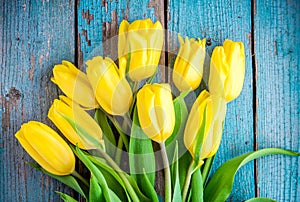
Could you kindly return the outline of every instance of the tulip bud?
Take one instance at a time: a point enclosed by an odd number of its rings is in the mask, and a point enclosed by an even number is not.
[[[147,136],[151,139],[157,142],[164,142],[172,133],[174,129],[175,123],[175,113],[172,98],[171,90],[169,84],[146,84],[141,88],[137,94],[137,109],[139,120],[141,127]]]
[[[62,63],[63,64],[55,65],[53,69],[53,73],[54,77],[51,78],[52,81],[59,86],[59,87],[64,93],[66,95],[73,100],[79,104],[83,107],[89,109],[98,108],[99,106],[96,100],[91,86],[88,80],[86,75],[78,69],[71,63],[63,60]]]
[[[203,72],[203,68],[206,51],[205,53],[205,49],[206,39],[200,40],[201,39],[195,40],[194,38],[188,39],[186,36],[185,42],[179,34],[178,36],[180,44],[180,48],[177,57],[175,61],[173,73],[173,81],[176,87],[181,91],[194,90],[200,85],[202,78]]]
[[[14,135],[18,140],[22,146],[33,159],[43,168],[50,173],[57,175],[66,175],[70,174],[74,171],[75,167],[75,158],[73,153],[66,142],[52,129],[46,125],[42,123],[34,121],[31,121],[22,125],[20,130]]]
[[[132,91],[126,79],[122,74],[113,61],[109,58],[104,59],[99,56],[92,59],[86,62],[87,66],[87,74],[88,78],[91,83],[95,93],[97,99],[101,107],[108,113],[114,115],[122,115],[126,113],[129,109],[132,102]]]
[[[102,136],[102,130],[92,117],[86,112],[78,105],[74,103],[69,99],[65,97],[62,97],[61,100],[55,99],[52,105],[49,110],[48,115],[49,119],[53,122],[66,138],[74,145],[78,144],[79,148],[87,150],[93,149],[97,149],[99,144],[97,143],[103,143]],[[87,132],[97,142],[91,142],[90,138],[85,137],[85,134],[81,134],[81,130],[75,130],[65,117],[72,119],[75,123]]]
[[[203,162],[203,159],[213,156],[216,152],[219,146],[221,139],[222,135],[223,123],[225,118],[226,110],[226,102],[222,97],[218,96],[211,95],[205,90],[200,93],[200,94],[193,105],[187,121],[184,133],[184,143],[186,147],[189,151],[191,155],[194,159],[200,166]]]
[[[163,44],[164,35],[161,23],[158,21],[154,24],[150,19],[143,20],[137,20],[130,24],[125,20],[122,21],[120,25],[118,46],[119,62],[120,70],[125,71],[128,65],[128,76],[134,81],[138,81],[142,80],[151,76],[156,72],[160,57]]]
[[[219,46],[214,49],[212,54],[211,61],[210,70],[209,85],[209,89],[212,94],[220,94],[225,97],[225,101],[229,102],[236,98],[240,93],[242,89],[244,80],[245,70],[245,59],[244,46],[242,42],[234,42],[230,40],[225,40],[223,46]]]

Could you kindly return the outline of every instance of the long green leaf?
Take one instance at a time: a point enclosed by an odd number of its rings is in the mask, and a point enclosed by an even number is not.
[[[191,190],[191,197],[193,202],[203,202],[203,184],[201,172],[200,168],[199,168],[193,173],[192,177]]]
[[[76,200],[70,196],[64,193],[57,191],[56,192],[61,198],[64,202],[77,202],[77,200]]]
[[[159,201],[158,196],[154,188],[154,187],[149,180],[147,175],[145,171],[143,174],[143,178],[144,180],[142,182],[143,186],[147,191],[147,195],[150,199],[153,202],[157,202]]]
[[[141,190],[143,190],[146,195],[148,191],[144,185],[143,180],[145,180],[143,176],[144,170],[152,186],[154,186],[155,176],[155,168],[156,170],[155,162],[155,158],[152,145],[152,142],[143,131],[140,126],[137,113],[135,109],[133,116],[133,122],[131,130],[131,134],[129,148],[129,159],[130,171],[132,175],[137,181],[138,185],[140,186]],[[152,194],[150,192],[147,194]]]
[[[97,179],[93,176],[95,175],[91,175],[90,182],[89,198],[89,202],[96,202],[103,201],[103,199],[104,199],[102,190],[98,183]]]
[[[104,177],[100,171],[88,158],[77,146],[75,149],[72,147],[71,147],[76,155],[85,165],[91,172],[94,175],[101,187],[101,188],[103,191],[104,198],[108,201],[112,201],[111,198],[108,186],[106,182]]]
[[[109,170],[100,163],[95,163],[103,175],[108,185],[109,189],[111,189],[114,193],[118,193],[118,197],[119,197],[121,201],[129,201],[131,200],[129,195],[128,194],[123,182],[119,176],[119,175],[115,173],[113,169],[108,166],[106,166],[110,168]],[[99,166],[100,165],[102,166]]]
[[[94,156],[88,156],[92,162],[101,167],[111,174],[122,186],[126,192],[127,194],[127,190],[126,187],[124,183],[115,170],[113,169],[109,166],[107,164],[104,160]],[[149,200],[140,190],[135,180],[132,176],[130,176],[124,172],[124,174],[135,191],[138,196],[141,200],[142,201],[149,201]],[[122,172],[124,171],[119,171]]]
[[[178,153],[178,142],[176,142],[176,146],[175,148],[173,160],[173,164],[171,166],[171,171],[172,177],[173,183],[172,181],[173,191],[172,202],[181,202],[182,200],[181,191],[180,182],[179,173],[179,169],[178,162],[179,164]]]
[[[300,154],[298,153],[282,149],[274,148],[263,149],[258,151],[252,152],[247,153],[227,161],[215,172],[212,178],[208,183],[205,189],[204,194],[204,201],[224,201],[227,199],[231,192],[234,181],[235,175],[239,168],[250,161],[263,156],[274,154],[281,154],[293,156],[299,156]]]
[[[126,175],[126,177],[133,188],[138,196],[140,200],[140,201],[147,202],[151,202],[151,200],[144,195],[141,191],[136,181],[132,176],[128,175]]]
[[[39,165],[35,163],[32,163],[28,162],[29,165],[36,169],[41,171],[51,177],[59,181],[73,189],[83,196],[83,197],[87,199],[86,196],[86,195],[83,189],[79,184],[76,179],[72,176],[71,175],[61,176],[55,175],[50,173],[45,170]]]
[[[112,157],[114,157],[115,153],[116,146],[116,142],[115,137],[110,125],[109,126],[108,120],[104,112],[99,109],[97,109],[95,113],[95,114],[94,118],[101,128],[103,133],[103,137],[105,145],[106,152]]]
[[[174,129],[172,134],[166,141],[165,146],[166,144],[166,149],[169,157],[173,157],[174,152],[177,142],[178,144],[178,157],[181,157],[186,151],[187,150],[184,144],[183,140],[184,130],[188,115],[188,110],[184,100],[184,96],[180,96],[175,99],[173,103],[174,103],[175,117],[176,118],[175,123]]]
[[[262,198],[254,198],[244,201],[247,202],[277,202],[274,200],[269,198],[265,198],[261,197]]]

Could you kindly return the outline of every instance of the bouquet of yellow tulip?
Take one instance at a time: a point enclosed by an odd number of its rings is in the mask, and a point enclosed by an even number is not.
[[[118,67],[112,59],[98,56],[87,61],[86,74],[77,69],[72,63],[65,61],[53,68],[53,81],[65,95],[55,99],[49,110],[48,117],[60,131],[63,137],[45,124],[33,121],[23,124],[15,136],[26,151],[38,164],[31,163],[31,165],[72,188],[88,201],[168,201],[226,201],[231,191],[235,174],[239,168],[248,162],[263,155],[280,154],[299,156],[298,153],[281,149],[265,149],[245,154],[232,159],[225,163],[208,179],[213,160],[221,141],[227,103],[238,97],[242,89],[245,71],[245,62],[244,47],[242,43],[225,40],[223,46],[216,47],[213,51],[210,62],[208,86],[201,87],[206,49],[205,51],[206,40],[179,37],[180,48],[175,61],[172,74],[173,81],[169,83],[153,83],[154,76],[157,71],[163,44],[164,34],[160,22],[153,23],[150,19],[133,21],[130,25],[127,21],[121,22],[118,39]],[[165,196],[159,196],[154,188],[156,171],[164,168]],[[76,170],[75,161],[81,161],[89,172],[84,178]],[[77,201],[65,193],[57,192],[64,201]],[[199,92],[191,107],[186,101],[189,96],[197,94]],[[175,88],[181,93],[177,97],[172,94]]]

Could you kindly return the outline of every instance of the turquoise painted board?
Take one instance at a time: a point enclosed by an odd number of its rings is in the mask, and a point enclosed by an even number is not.
[[[229,1],[225,0],[219,1],[201,1],[197,2],[190,0],[184,1],[170,1],[168,9],[168,29],[179,33],[184,36],[200,38],[211,38],[211,46],[208,47],[208,54],[211,55],[211,50],[217,45],[222,45],[223,41],[227,38],[237,41],[241,41],[245,44],[246,64],[246,70],[245,83],[241,95],[235,100],[227,105],[228,106],[223,137],[220,148],[216,156],[214,170],[228,159],[253,150],[254,148],[252,95],[253,90],[252,71],[252,65],[250,45],[251,31],[251,1]],[[240,201],[255,197],[254,166],[254,162],[248,164],[238,172],[232,194],[229,201]]]
[[[27,165],[25,161],[34,162],[16,140],[14,134],[20,127],[22,123],[31,120],[38,120],[49,124],[51,122],[46,118],[48,109],[53,99],[57,97],[57,88],[50,80],[53,65],[60,63],[63,58],[74,62],[74,1],[59,1],[2,1],[0,7],[0,86],[1,90],[0,99],[0,117],[1,121],[0,132],[0,201],[58,201],[59,197],[54,191],[58,190],[70,193],[70,190],[66,188],[60,183],[46,176]]]
[[[299,40],[300,36],[300,1],[282,1],[256,1],[255,18],[255,31],[256,53],[255,55],[257,67],[257,99],[258,107],[257,113],[258,127],[257,142],[259,148],[272,147],[279,147],[300,152],[300,127],[299,111],[300,107],[299,103],[300,89],[300,44]],[[300,201],[300,187],[299,183],[300,177],[300,159],[283,156],[270,156],[262,159],[258,161],[258,187],[261,196],[273,198],[279,201]]]

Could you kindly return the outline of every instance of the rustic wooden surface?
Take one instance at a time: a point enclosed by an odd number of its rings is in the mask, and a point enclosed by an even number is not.
[[[165,28],[185,36],[211,38],[211,44],[208,48],[208,53],[227,38],[245,43],[246,59],[246,75],[244,87],[240,97],[228,105],[228,110],[222,143],[216,159],[214,169],[228,159],[243,153],[266,147],[278,147],[300,151],[299,134],[300,52],[300,2],[295,0],[262,1],[228,0],[198,2],[191,0],[165,2],[161,0],[139,1],[101,1],[97,0],[41,1],[25,1],[16,0],[0,2],[0,119],[2,120],[0,130],[0,201],[58,201],[59,197],[53,192],[57,190],[66,192],[76,197],[70,190],[54,180],[34,170],[23,162],[32,160],[15,140],[14,135],[24,121],[37,120],[50,123],[46,117],[49,106],[58,93],[57,88],[50,81],[52,67],[63,59],[70,60],[84,70],[84,61],[97,54],[115,56],[110,47],[116,46],[112,41],[104,42],[118,33],[118,26],[123,18],[131,21],[142,18],[149,18],[161,21]],[[299,158],[292,158],[284,156],[270,156],[248,164],[238,172],[230,201],[241,201],[257,196],[274,198],[279,201],[300,201],[300,174]],[[173,46],[170,36],[166,35],[169,41],[166,45],[167,49]],[[170,61],[169,55],[165,54],[162,61]],[[165,75],[161,73],[159,78],[163,79]]]

